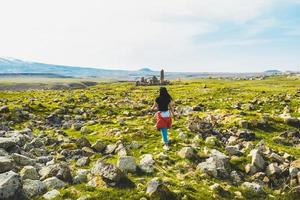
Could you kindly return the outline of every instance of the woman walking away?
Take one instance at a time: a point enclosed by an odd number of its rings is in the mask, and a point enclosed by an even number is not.
[[[164,149],[167,150],[169,149],[168,138],[168,129],[171,128],[172,121],[171,116],[171,113],[174,118],[174,103],[166,88],[165,87],[161,87],[159,91],[159,95],[155,100],[154,104],[152,107],[152,109],[158,108],[158,111],[155,115],[156,119],[156,128],[161,131],[163,144],[164,144]]]

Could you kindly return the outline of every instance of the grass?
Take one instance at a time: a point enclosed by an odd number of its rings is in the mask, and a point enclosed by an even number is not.
[[[138,163],[141,155],[150,153],[156,156],[162,151],[160,134],[153,126],[153,113],[148,112],[159,88],[158,86],[140,87],[134,87],[132,83],[104,83],[90,88],[75,90],[62,90],[4,91],[0,91],[0,105],[7,105],[10,109],[23,108],[32,108],[29,112],[36,116],[38,120],[44,120],[48,115],[61,109],[65,109],[67,114],[72,116],[79,115],[75,113],[76,109],[82,109],[92,111],[85,117],[87,121],[96,120],[94,125],[84,124],[96,134],[90,135],[85,135],[92,143],[99,139],[108,144],[114,143],[118,140],[122,140],[126,144],[130,144],[133,140],[141,144],[140,148],[128,152],[135,157]],[[277,115],[282,113],[285,106],[290,106],[293,116],[299,117],[300,98],[296,91],[300,86],[300,79],[294,80],[281,76],[258,80],[228,80],[208,79],[192,80],[181,82],[177,82],[167,87],[175,100],[182,101],[175,106],[181,107],[203,105],[205,112],[200,111],[193,114],[203,117],[211,115],[222,116],[217,128],[225,131],[239,126],[239,121],[243,119],[252,122],[261,120],[264,115],[269,115],[271,119],[269,125],[264,128],[252,127],[251,129],[257,136],[256,143],[263,139],[270,148],[291,154],[296,158],[300,158],[300,149],[276,143],[272,138],[284,131],[295,128],[287,125],[277,119]],[[147,181],[156,176],[163,178],[167,177],[171,180],[168,185],[170,189],[182,193],[185,199],[228,199],[233,197],[226,197],[216,196],[207,187],[217,181],[199,178],[195,173],[182,179],[177,178],[194,171],[197,164],[179,158],[176,153],[184,146],[184,142],[176,138],[179,132],[184,132],[190,141],[195,135],[187,130],[188,117],[182,116],[177,116],[173,127],[170,131],[170,139],[174,141],[172,151],[168,152],[169,161],[167,166],[157,160],[163,169],[158,169],[154,174],[146,175],[129,175],[130,180],[135,183],[136,188],[94,188],[88,187],[84,184],[71,186],[61,190],[61,196],[57,199],[75,199],[83,195],[89,195],[91,199],[139,199],[146,196],[145,191]],[[245,164],[250,161],[245,155],[239,159],[233,160],[231,164],[238,170],[242,171]],[[30,123],[28,119],[16,120],[16,113],[12,113],[9,117],[13,121],[18,121],[13,126],[18,129],[26,127]],[[65,130],[69,137],[78,138],[83,136],[80,132],[69,129]],[[254,110],[244,108],[240,110],[232,107],[237,103],[242,105],[254,104]],[[254,196],[246,191],[242,194],[248,199],[269,197]],[[107,162],[116,163],[118,156],[114,155],[106,160]],[[179,170],[173,167],[181,161],[186,168]],[[229,190],[233,192],[240,189],[232,185]],[[200,140],[199,152],[206,145]],[[122,126],[118,123],[120,119],[125,120],[126,125]],[[34,127],[34,132],[38,134],[42,131],[38,127]],[[121,134],[113,134],[117,128]],[[267,192],[277,197],[272,190]],[[224,147],[214,147],[223,151]],[[288,94],[293,97],[288,101]],[[226,186],[227,182],[219,181]],[[256,98],[259,102],[253,103]],[[102,156],[98,155],[93,160]],[[279,198],[291,198],[288,196]],[[113,111],[108,114],[108,110]],[[88,97],[86,101],[84,96]]]

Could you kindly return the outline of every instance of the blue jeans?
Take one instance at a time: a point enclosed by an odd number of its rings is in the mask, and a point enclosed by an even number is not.
[[[168,129],[166,128],[162,128],[160,129],[162,136],[163,142],[164,144],[168,144]]]

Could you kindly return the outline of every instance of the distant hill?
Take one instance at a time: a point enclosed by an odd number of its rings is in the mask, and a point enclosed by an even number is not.
[[[150,72],[154,71],[149,68],[142,68],[139,70],[138,71]]]

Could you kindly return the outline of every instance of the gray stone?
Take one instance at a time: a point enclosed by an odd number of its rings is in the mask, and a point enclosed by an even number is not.
[[[211,153],[210,157],[204,162],[198,164],[197,169],[207,174],[216,178],[226,178],[230,175],[228,174],[229,164],[229,157],[224,154],[216,150],[212,150]]]
[[[233,145],[235,146],[226,146],[225,149],[228,153],[230,155],[241,155],[242,154],[240,150],[239,151],[239,146],[237,145]]]
[[[271,153],[270,158],[271,160],[279,163],[283,163],[284,162],[284,158],[275,153]]]
[[[0,148],[2,148],[6,150],[7,149],[11,147],[14,147],[16,144],[16,142],[14,138],[8,138],[0,137]]]
[[[80,167],[88,165],[90,162],[90,161],[89,157],[83,157],[79,159],[78,159],[76,163],[77,164],[75,165]]]
[[[87,178],[88,170],[84,169],[81,169],[77,170],[76,176],[74,178],[74,184],[79,184],[87,181]]]
[[[140,165],[139,165],[142,171],[147,173],[151,173],[154,172],[154,166],[155,160],[154,162],[153,158],[151,154],[146,154],[142,155],[140,162]]]
[[[50,190],[52,191],[48,191],[45,195],[44,193],[43,198],[45,198],[47,200],[53,199],[59,196],[60,194],[61,193],[57,190]]]
[[[255,166],[251,164],[247,164],[245,167],[245,171],[246,173],[251,175],[256,173],[257,171],[257,170],[256,166]]]
[[[256,183],[246,182],[245,181],[242,185],[242,188],[247,190],[251,190],[252,192],[259,193],[263,192],[263,190],[262,186]]]
[[[230,174],[231,180],[232,178],[233,183],[238,184],[242,181],[241,177],[236,171],[232,171]]]
[[[42,194],[46,189],[46,185],[41,181],[39,180],[35,180],[27,179],[23,181],[23,191],[28,199],[29,198]]]
[[[100,140],[97,140],[92,146],[93,149],[97,152],[103,152],[105,150],[106,146],[106,144]]]
[[[147,184],[146,194],[149,195],[150,198],[157,199],[166,199],[164,200],[171,199],[176,199],[176,197],[174,197],[168,188],[157,178],[152,178]]]
[[[20,176],[16,173],[12,171],[8,171],[10,172],[7,172],[0,174],[0,199],[12,199],[16,198],[18,194],[17,193],[21,187],[21,183]]]
[[[277,163],[272,163],[268,165],[266,169],[266,173],[268,176],[272,176],[272,175],[281,173],[281,169],[278,167]]]
[[[256,149],[255,149],[251,151],[252,160],[251,164],[262,170],[265,168],[265,164],[266,164],[263,157],[261,156],[260,152]]]
[[[82,128],[81,126],[80,132],[83,134],[88,134],[92,132],[88,127],[84,126]]]
[[[24,166],[20,172],[20,173],[22,180],[28,179],[37,180],[39,179],[39,175],[35,167],[31,166]]]
[[[30,165],[35,165],[35,160],[32,159],[26,156],[20,154],[14,153],[13,152],[12,157],[16,163],[23,166]]]
[[[137,167],[135,159],[135,157],[131,156],[123,156],[119,158],[117,162],[117,167],[123,171],[128,172],[126,171],[131,172],[135,172]]]
[[[182,132],[180,132],[177,137],[178,139],[182,139],[181,140],[186,138],[186,135]]]
[[[289,173],[291,177],[292,178],[297,177],[297,175],[299,171],[299,169],[295,167],[293,167],[293,166],[289,168]]]
[[[94,165],[91,170],[91,173],[95,175],[99,175],[109,181],[114,182],[118,182],[124,175],[120,169],[115,166],[111,164],[103,162],[100,158]]]
[[[80,137],[82,138],[77,139],[76,144],[78,148],[89,147],[91,147],[91,145],[88,139],[84,137]]]
[[[0,156],[0,173],[6,172],[11,170],[12,168],[13,170],[14,165],[12,160],[9,157],[5,156]]]
[[[106,146],[105,150],[105,154],[113,154],[115,150],[117,147],[117,145],[115,144],[110,144]]]
[[[215,146],[217,142],[217,138],[214,136],[209,136],[211,137],[207,137],[205,141],[205,144],[214,146],[214,144]]]
[[[182,158],[190,159],[194,157],[195,155],[194,149],[191,147],[183,147],[178,153],[178,155]]]
[[[41,176],[41,180],[43,180],[47,178],[55,176],[61,180],[62,180],[65,182],[73,183],[72,182],[72,178],[71,171],[68,164],[66,163],[59,163],[55,164],[51,164],[48,166],[42,168],[39,172],[39,173]]]
[[[62,188],[66,186],[66,183],[56,177],[50,177],[52,178],[48,178],[43,181],[43,182],[48,190],[53,189],[58,189]]]

